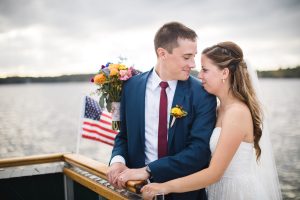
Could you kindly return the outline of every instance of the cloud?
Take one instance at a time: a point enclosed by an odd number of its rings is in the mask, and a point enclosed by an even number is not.
[[[21,1],[13,0],[1,0],[0,5],[0,74],[44,74],[67,73],[91,73],[97,71],[98,66],[121,55],[126,56],[142,70],[150,69],[155,63],[155,54],[153,48],[153,38],[156,31],[163,23],[170,21],[179,21],[196,30],[199,36],[199,52],[205,47],[224,40],[231,40],[240,44],[248,58],[258,68],[269,68],[283,66],[292,66],[300,63],[300,46],[299,37],[300,29],[296,25],[300,19],[300,3],[296,0],[283,1],[277,0],[255,1],[237,0],[220,1],[166,0],[159,1],[143,0],[134,0],[130,1],[114,0],[109,1],[97,0],[79,0],[75,1],[67,0],[25,0]]]

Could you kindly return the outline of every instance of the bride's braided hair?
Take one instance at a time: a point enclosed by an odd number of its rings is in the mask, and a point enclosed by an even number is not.
[[[242,49],[236,44],[232,42],[226,41],[228,42],[222,42],[215,45],[207,48],[203,50],[202,54],[206,55],[210,59],[221,69],[228,68],[230,72],[230,89],[235,97],[242,101],[247,105],[250,110],[252,118],[254,131],[254,147],[256,151],[256,156],[258,161],[261,154],[261,149],[259,145],[259,141],[262,135],[262,117],[263,119],[261,108],[249,76],[246,63],[244,62]]]

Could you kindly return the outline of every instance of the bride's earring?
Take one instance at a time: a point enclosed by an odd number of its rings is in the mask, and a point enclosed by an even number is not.
[[[225,79],[222,79],[222,82],[225,83]]]

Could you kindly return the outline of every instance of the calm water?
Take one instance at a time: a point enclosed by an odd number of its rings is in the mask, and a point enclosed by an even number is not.
[[[82,98],[85,94],[89,94],[95,89],[90,83],[55,83],[51,84],[34,84],[12,85],[0,85],[0,158],[37,154],[61,152],[75,152],[77,139],[79,118],[81,110]],[[265,106],[268,112],[270,129],[274,151],[284,199],[300,199],[300,110],[299,106],[300,98],[299,93],[300,83],[300,79],[286,80],[288,79],[262,79],[260,81],[265,101]],[[107,163],[110,155],[111,147],[100,143],[86,140],[81,140],[80,147],[80,153],[89,156],[102,162]]]

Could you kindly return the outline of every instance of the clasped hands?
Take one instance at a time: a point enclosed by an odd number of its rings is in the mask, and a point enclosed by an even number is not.
[[[127,187],[126,186],[126,182],[130,180],[142,180],[140,181],[146,180],[149,178],[149,174],[145,169],[145,167],[142,168],[130,169],[127,167],[122,163],[113,163],[109,168],[107,174],[108,180],[114,187],[119,189]]]
[[[149,174],[146,170],[146,167],[133,169],[130,169],[127,167],[122,163],[113,163],[109,168],[107,174],[108,179],[109,183],[115,187],[116,188],[121,189],[126,187],[126,182],[130,180],[139,180],[143,181],[148,179],[150,175]],[[145,186],[140,190],[143,194],[143,199],[150,200],[152,200],[155,195],[158,194],[167,194],[167,191],[162,187],[160,186],[163,184],[154,183],[152,183]]]

